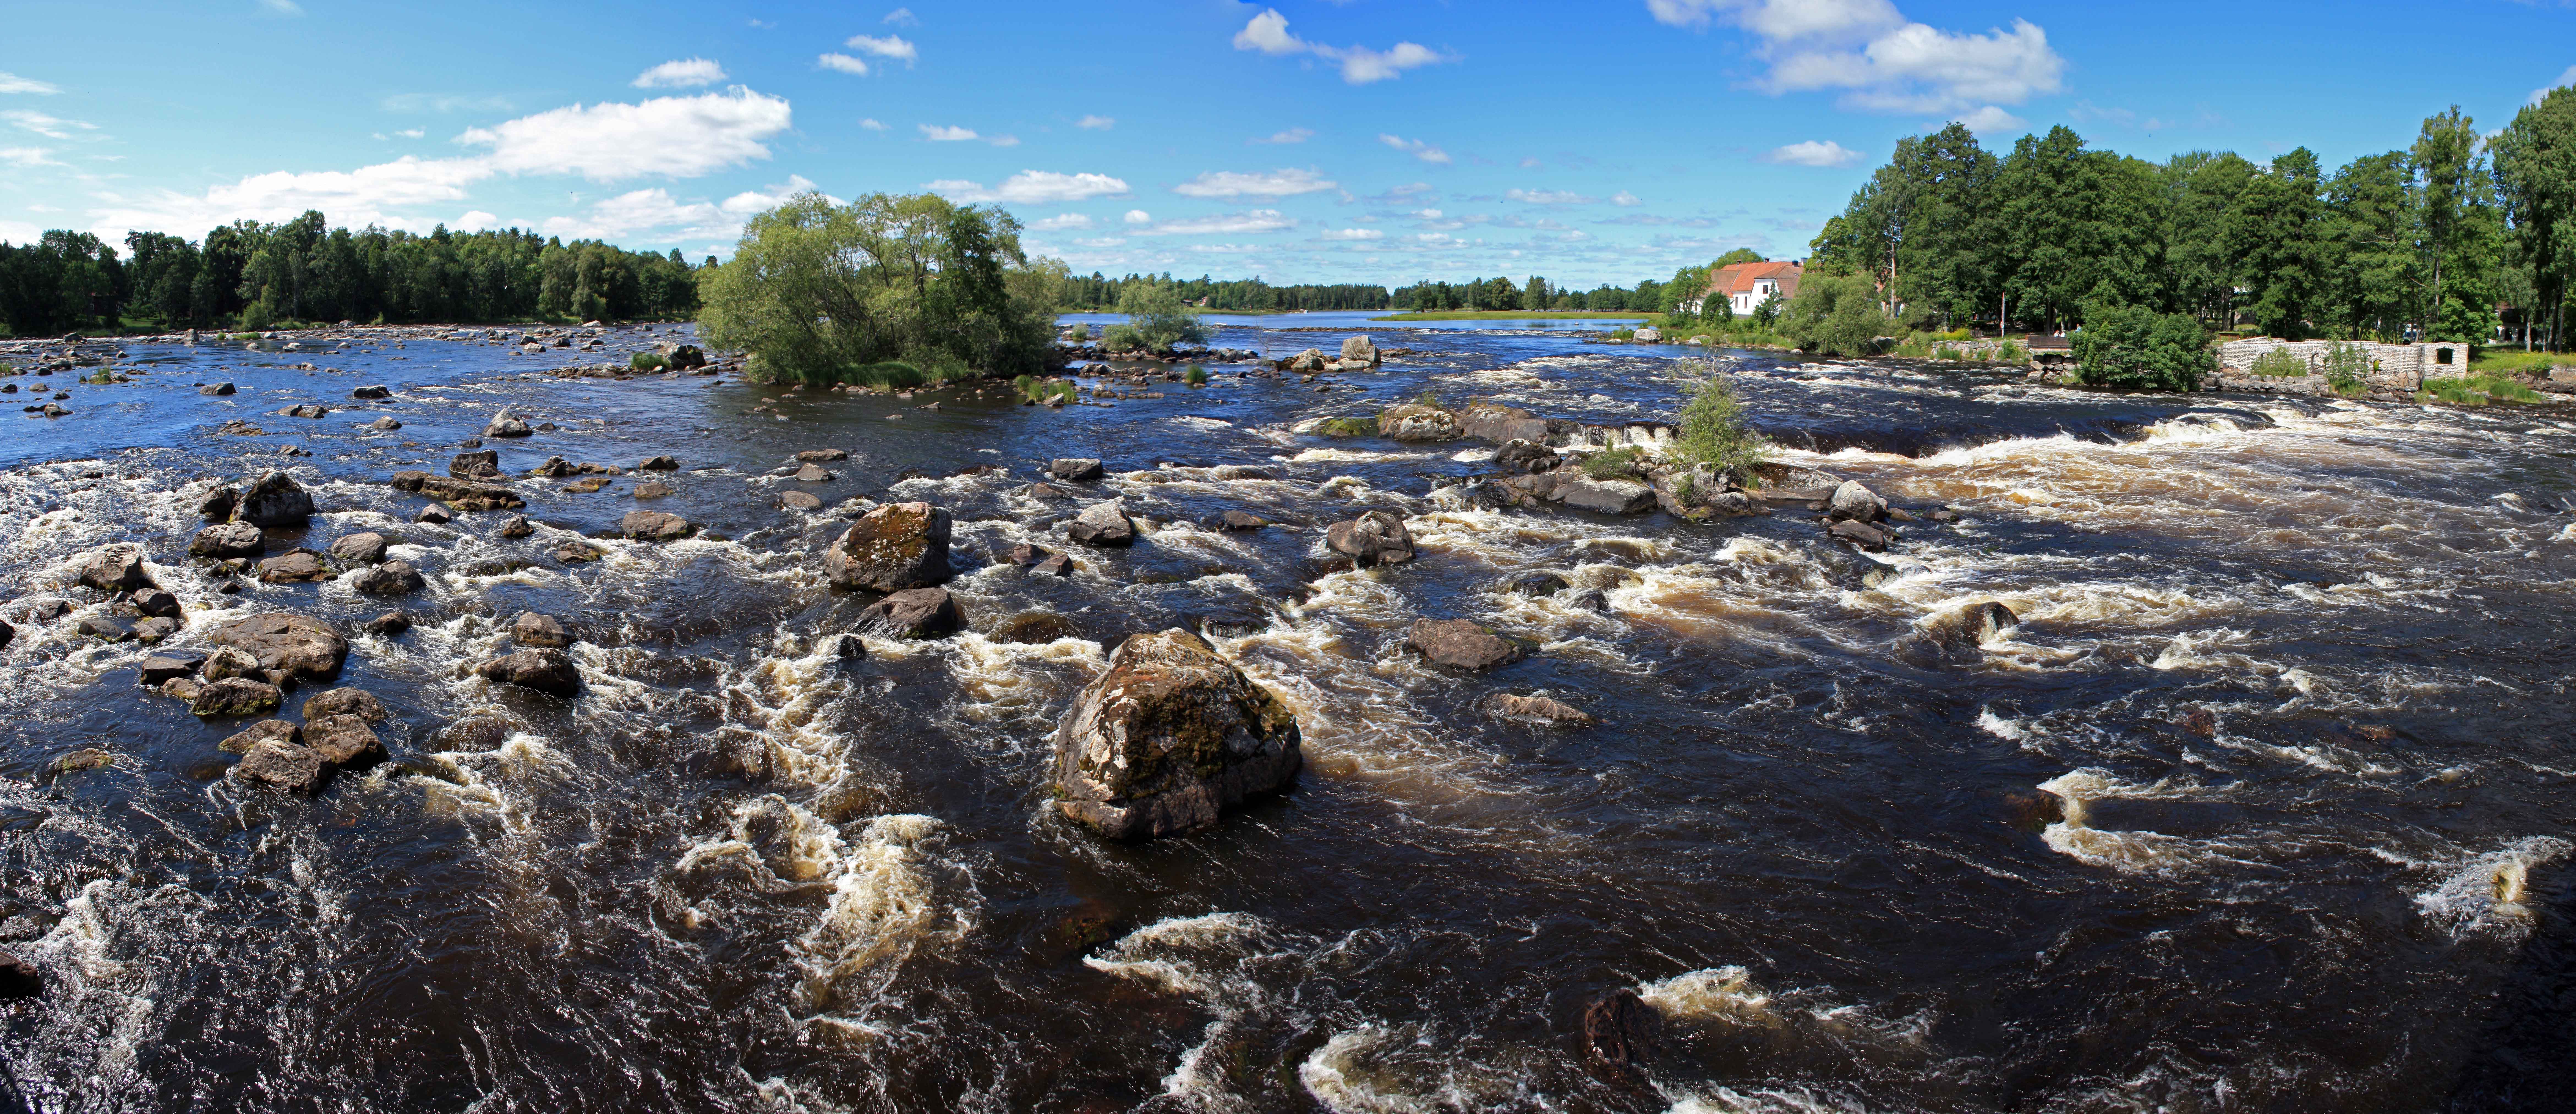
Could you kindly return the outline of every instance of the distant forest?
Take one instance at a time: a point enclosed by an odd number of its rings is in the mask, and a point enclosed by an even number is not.
[[[1185,303],[1223,310],[1261,311],[1383,310],[1390,307],[1388,290],[1383,286],[1358,284],[1274,286],[1258,278],[1242,280],[1216,280],[1203,276],[1197,279],[1175,280],[1169,275],[1129,275],[1114,280],[1096,272],[1089,276],[1068,276],[1065,283],[1065,305],[1068,310],[1106,312],[1117,306],[1121,292],[1134,285],[1170,286]]]
[[[123,254],[91,234],[51,230],[31,245],[0,244],[0,325],[14,336],[46,336],[87,329],[267,328],[298,322],[360,321],[389,323],[691,318],[698,308],[696,270],[675,250],[667,255],[631,252],[596,241],[565,242],[518,230],[456,232],[440,227],[426,235],[376,228],[329,228],[322,213],[310,211],[284,224],[237,223],[211,230],[201,242],[161,233],[128,233]]]

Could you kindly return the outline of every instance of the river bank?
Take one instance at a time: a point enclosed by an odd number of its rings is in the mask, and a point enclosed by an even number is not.
[[[567,376],[695,333],[606,332],[528,354],[513,335],[361,334],[323,348],[135,343],[22,385],[115,367],[125,382],[72,386],[64,417],[20,420],[0,462],[0,693],[0,819],[16,869],[0,883],[0,948],[27,962],[42,994],[3,1003],[11,1075],[58,1105],[632,1108],[1473,1110],[2430,1108],[2513,1081],[2565,973],[2566,653],[2523,632],[2576,617],[2567,425],[2549,414],[2246,395],[2116,396],[1986,371],[1716,354],[1755,424],[1781,446],[1780,500],[1695,520],[1583,467],[1588,450],[1656,443],[1709,354],[1458,322],[1393,331],[1350,314],[1341,336],[1222,323],[1213,345],[1274,362],[1370,333],[1373,371],[1226,365],[1196,389],[1147,364],[1079,373],[1085,406],[1029,407],[981,382],[895,393],[764,387],[731,375]],[[1193,835],[1106,841],[1060,808],[1057,735],[1130,636],[1189,630],[1295,716],[1303,770]],[[216,654],[265,615],[302,616],[346,644],[335,673],[295,669],[275,711],[207,718],[153,687],[150,658]],[[946,513],[954,631],[897,627],[885,593],[835,588],[825,555],[871,510],[910,502]],[[364,692],[384,713],[307,794],[258,783],[224,745],[266,718],[347,741],[337,689]],[[193,555],[209,495],[278,471],[313,501],[302,522],[254,527],[257,556]],[[76,583],[93,554],[131,545],[160,600]],[[1334,528],[1381,514],[1403,530],[1405,561]],[[1817,477],[1858,482],[1887,509],[1839,517]],[[106,638],[154,619],[177,615],[157,644]],[[1859,518],[1890,535],[1875,552],[1834,525]]]

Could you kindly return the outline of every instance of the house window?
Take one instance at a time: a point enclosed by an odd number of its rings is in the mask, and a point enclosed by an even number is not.
[[[2440,365],[2451,365],[2453,361],[2453,350],[2447,347],[2436,349],[2436,363]]]

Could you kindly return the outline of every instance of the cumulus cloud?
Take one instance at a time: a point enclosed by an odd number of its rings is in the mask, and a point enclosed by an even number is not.
[[[764,141],[790,127],[790,102],[736,86],[728,92],[651,99],[637,104],[609,102],[586,106],[577,104],[508,121],[492,128],[470,128],[457,138],[459,143],[492,148],[483,161],[503,173],[576,173],[604,183],[649,174],[691,177],[770,156]]]
[[[1445,151],[1420,139],[1408,140],[1395,135],[1382,133],[1379,138],[1382,143],[1392,148],[1407,152],[1423,162],[1445,165],[1451,164],[1453,160]]]
[[[817,63],[824,68],[844,73],[863,76],[871,71],[868,65],[863,59],[844,54],[827,52],[818,56]]]
[[[1123,222],[1130,225],[1138,225],[1149,224],[1153,221],[1151,215],[1146,211],[1138,209],[1126,212],[1122,218]]]
[[[1301,143],[1316,134],[1310,129],[1298,127],[1279,131],[1267,137],[1257,138],[1246,141],[1251,144],[1271,144],[1276,145]]]
[[[1301,39],[1288,31],[1286,18],[1273,7],[1253,16],[1231,41],[1235,49],[1255,51],[1274,56],[1310,54],[1339,64],[1345,81],[1356,86],[1400,77],[1404,70],[1457,60],[1457,56],[1442,53],[1413,42],[1399,42],[1384,52],[1361,46],[1337,47]]]
[[[1033,221],[1026,226],[1033,231],[1055,231],[1069,229],[1090,228],[1094,222],[1090,216],[1077,213],[1064,213],[1056,216]]]
[[[1275,210],[1263,210],[1207,217],[1189,218],[1137,227],[1130,231],[1132,235],[1158,236],[1165,235],[1239,235],[1282,231],[1295,227],[1296,221]]]
[[[394,135],[402,138],[417,139],[425,137],[425,129],[415,127],[396,131]]]
[[[58,166],[67,165],[50,158],[51,153],[49,149],[37,147],[0,147],[0,164],[21,168],[51,165]]]
[[[988,138],[987,142],[996,147],[1007,148],[1019,146],[1021,141],[1014,135],[1001,135]]]
[[[23,77],[0,70],[0,94],[22,94],[53,95],[62,92],[59,87],[50,83]]]
[[[923,124],[917,126],[924,138],[936,142],[951,142],[972,141],[981,138],[977,132],[966,128],[955,126],[935,126]]]
[[[872,56],[903,61],[908,65],[917,61],[918,55],[916,45],[898,36],[877,37],[865,35],[856,35],[845,41],[844,46]]]
[[[964,180],[938,180],[926,184],[923,188],[967,203],[1058,204],[1129,193],[1128,183],[1115,177],[1096,173],[1065,173],[1023,170],[990,190],[976,182]]]
[[[1762,156],[1763,160],[1774,164],[1814,167],[1839,167],[1851,165],[1863,158],[1859,152],[1846,148],[1833,141],[1818,141],[1810,140],[1775,148]]]
[[[1173,188],[1174,192],[1185,196],[1205,198],[1226,198],[1245,197],[1272,198],[1326,191],[1337,188],[1337,183],[1323,179],[1317,171],[1291,168],[1262,173],[1208,172]]]
[[[1955,117],[1957,121],[1976,133],[1985,134],[2014,131],[2023,128],[2026,123],[2024,119],[1994,105],[1987,105]],[[2151,130],[2159,126],[2161,122],[2150,120],[2147,125]]]
[[[1086,115],[1076,122],[1077,128],[1089,130],[1109,130],[1115,126],[1115,118],[1097,115]]]
[[[1717,20],[1743,28],[1757,38],[1754,54],[1771,68],[1754,86],[1768,93],[1839,90],[1844,107],[1883,112],[1955,114],[2026,102],[2031,96],[2060,92],[2065,65],[2039,26],[2021,19],[1983,34],[1946,31],[1906,19],[1890,0],[1645,0],[1650,13],[1660,22],[1679,27],[1704,27]]]
[[[1323,232],[1319,238],[1330,241],[1373,241],[1382,240],[1385,234],[1381,230],[1360,228],[1337,229]]]
[[[873,118],[863,118],[858,125],[864,129],[874,131],[888,131],[888,126]]]
[[[883,24],[898,26],[919,26],[919,20],[908,7],[900,7],[888,13],[881,21]]]
[[[2526,102],[2531,105],[2537,105],[2544,101],[2549,93],[2559,87],[2576,86],[2576,66],[2571,66],[2548,85],[2533,91]],[[9,88],[10,75],[0,72],[0,92],[17,91]],[[40,91],[50,92],[55,91],[48,87]]]
[[[637,88],[675,88],[707,85],[724,80],[727,76],[717,62],[703,58],[693,57],[688,59],[667,61],[643,71],[631,84]]]
[[[451,223],[451,227],[465,231],[480,231],[500,226],[500,218],[495,214],[480,210],[470,210]]]
[[[1593,204],[1599,202],[1598,198],[1569,191],[1527,190],[1514,188],[1506,191],[1504,196],[1508,200],[1532,204],[1553,205]]]
[[[1612,196],[1610,200],[1613,205],[1623,207],[1633,207],[1642,203],[1641,199],[1629,191],[1621,190]]]
[[[0,119],[5,119],[20,129],[55,139],[72,139],[71,129],[95,131],[96,125],[80,121],[64,119],[29,110],[0,111]]]
[[[603,199],[582,215],[547,219],[539,226],[547,235],[569,238],[611,239],[632,238],[644,233],[657,240],[706,237],[737,238],[746,219],[760,212],[775,207],[800,193],[815,190],[815,183],[793,174],[787,181],[759,190],[740,192],[717,203],[677,200],[664,187],[642,189]]]

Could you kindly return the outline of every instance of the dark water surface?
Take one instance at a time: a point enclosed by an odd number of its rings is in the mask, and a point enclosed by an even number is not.
[[[2136,399],[2029,387],[2000,377],[1733,358],[1738,392],[1790,461],[1860,479],[1904,506],[1964,511],[1874,558],[1831,545],[1806,513],[1711,523],[1490,508],[1458,487],[1492,447],[1298,436],[1290,425],[1437,393],[1593,420],[1670,418],[1683,351],[1590,345],[1568,331],[1370,328],[1417,353],[1333,387],[1248,378],[1060,412],[945,392],[903,402],[694,379],[572,380],[478,337],[262,353],[238,345],[128,346],[132,383],[67,388],[69,418],[4,418],[0,458],[0,599],[61,594],[84,608],[0,650],[0,944],[43,968],[47,997],[4,1006],[10,1071],[51,1107],[86,1110],[2133,1111],[2547,1109],[2569,1045],[2568,828],[2576,794],[2567,689],[2575,429],[2558,416],[2220,397]],[[1109,846],[1055,819],[1045,783],[1054,723],[1121,637],[1193,627],[1298,710],[1310,764],[1297,790],[1186,840]],[[322,617],[352,637],[345,678],[389,704],[391,761],[300,799],[237,787],[215,742],[234,730],[136,687],[139,648],[85,643],[72,628],[98,597],[59,586],[81,553],[134,540],[189,611],[181,648],[220,622],[278,608]],[[322,507],[304,541],[376,529],[430,577],[400,638],[358,631],[385,604],[336,582],[221,593],[184,559],[198,491],[276,466],[296,474]],[[444,463],[501,406],[561,428],[496,446],[513,477],[552,455],[619,466],[675,455],[671,509],[723,536],[657,546],[602,539],[603,561],[565,566],[551,551],[636,507],[631,474],[593,495],[519,478],[538,536],[500,540],[495,513],[424,527],[387,476]],[[815,647],[869,601],[828,591],[817,559],[859,496],[933,500],[953,512],[969,633],[838,663]],[[521,608],[564,619],[588,689],[566,702],[474,679]],[[1062,550],[1065,519],[1111,493],[1151,524],[1133,551],[1081,551],[1071,579],[1029,578],[988,557],[1023,540]],[[1539,655],[1485,676],[1443,674],[1399,649],[1416,617],[1470,617],[1541,644]],[[1397,569],[1328,571],[1321,527],[1380,506],[1406,515],[1424,556]],[[1661,1022],[1636,1076],[1585,1062],[1584,1006],[1624,986]],[[1367,326],[1313,314],[1228,325],[1217,342],[1284,355]],[[1924,632],[1988,599],[2022,616],[2011,636],[1945,650]],[[1102,456],[1113,474],[1072,502],[1022,492],[1047,458]],[[1493,694],[1546,692],[1600,719],[1552,729],[1486,715]],[[1533,570],[1607,592],[1608,615],[1500,586]],[[1029,646],[988,636],[1033,611],[1065,615],[1080,635]],[[825,485],[768,474],[809,448],[848,449]],[[1250,535],[1190,525],[1232,507],[1282,524]],[[113,766],[55,775],[55,759],[84,746],[113,751]],[[796,487],[824,496],[820,514],[778,509]],[[1269,465],[1275,479],[1214,479],[1226,464]],[[274,414],[299,401],[335,407],[319,421]],[[658,338],[614,333],[612,358]]]

